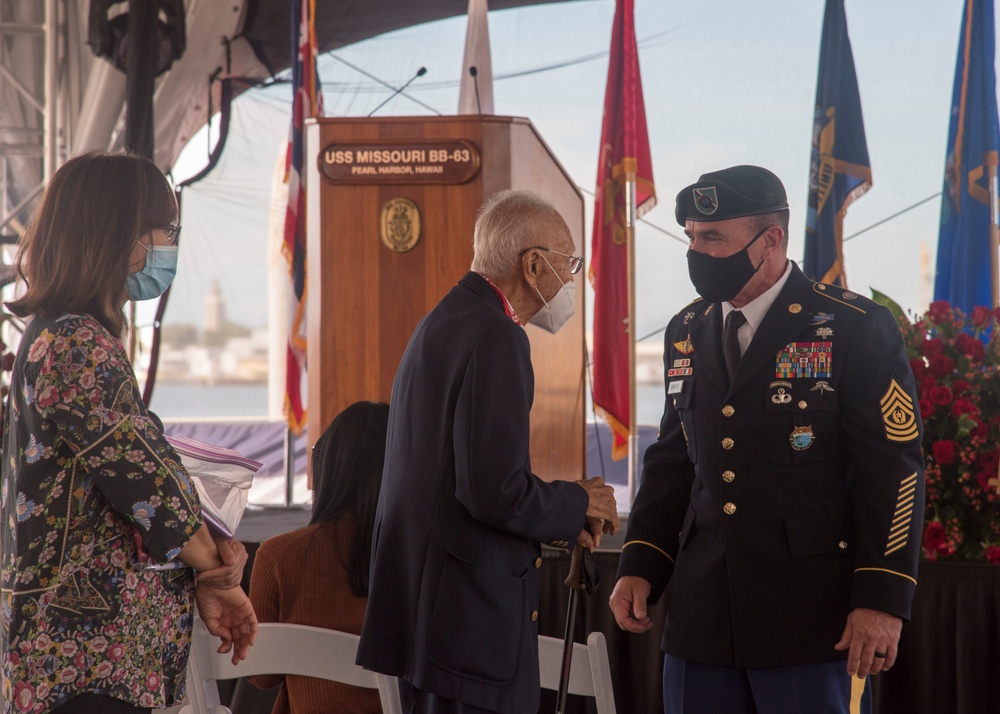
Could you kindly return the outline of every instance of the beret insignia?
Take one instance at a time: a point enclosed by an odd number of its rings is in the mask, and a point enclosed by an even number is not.
[[[699,212],[705,215],[712,215],[718,210],[718,198],[715,186],[701,188],[694,188],[693,193],[695,206]]]

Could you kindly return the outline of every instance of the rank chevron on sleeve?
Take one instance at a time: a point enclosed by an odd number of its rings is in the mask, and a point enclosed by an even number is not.
[[[907,544],[913,513],[914,496],[916,489],[917,473],[915,472],[902,481],[899,489],[896,507],[885,551],[886,556],[902,548]]]
[[[919,435],[912,399],[895,380],[891,379],[890,384],[884,396],[880,399],[880,404],[887,440],[898,442],[910,441]]]

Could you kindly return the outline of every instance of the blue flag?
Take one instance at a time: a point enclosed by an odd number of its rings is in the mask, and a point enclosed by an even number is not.
[[[993,0],[966,0],[957,60],[950,120],[936,269],[934,300],[945,300],[970,315],[974,306],[993,306],[991,268],[996,258],[991,251],[990,222],[989,176],[996,171],[1000,141],[998,121],[994,59],[995,30]]]
[[[847,26],[843,0],[827,0],[822,35],[813,129],[804,263],[803,270],[810,278],[847,287],[843,253],[843,218],[850,204],[872,186],[872,180],[857,81]]]

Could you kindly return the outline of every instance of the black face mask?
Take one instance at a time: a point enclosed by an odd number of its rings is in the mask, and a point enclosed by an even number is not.
[[[754,268],[748,253],[749,248],[770,226],[763,229],[740,251],[728,257],[717,258],[689,249],[687,256],[690,279],[699,295],[707,301],[712,303],[729,301],[736,297],[743,288],[756,273],[764,261]]]

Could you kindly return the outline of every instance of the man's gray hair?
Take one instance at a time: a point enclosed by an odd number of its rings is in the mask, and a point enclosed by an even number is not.
[[[489,198],[480,209],[474,232],[474,257],[470,269],[493,278],[504,278],[512,272],[522,251],[538,244],[540,235],[545,228],[551,227],[554,231],[563,232],[568,230],[562,217],[551,203],[533,191],[521,189],[512,189],[498,192]]]
[[[780,227],[783,231],[782,247],[787,250],[790,212],[788,208],[777,211],[753,216],[750,222],[752,232],[761,231],[773,225]]]

